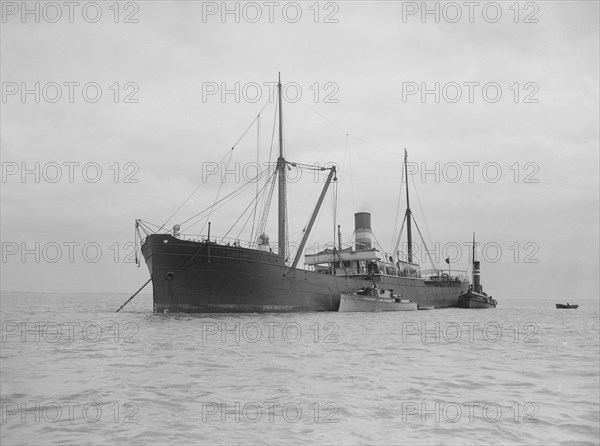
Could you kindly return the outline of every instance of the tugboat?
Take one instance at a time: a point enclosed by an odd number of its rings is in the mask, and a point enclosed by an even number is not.
[[[470,308],[479,309],[496,308],[497,304],[497,301],[483,292],[483,288],[480,282],[480,262],[475,259],[475,236],[473,233],[473,283],[470,285],[468,290],[458,296],[458,302],[456,306],[460,308]]]
[[[340,296],[340,303],[339,312],[364,312],[387,311],[411,311],[418,310],[418,306],[416,302],[394,295],[391,289],[379,289],[376,284],[371,288],[361,288],[354,294],[342,292]]]

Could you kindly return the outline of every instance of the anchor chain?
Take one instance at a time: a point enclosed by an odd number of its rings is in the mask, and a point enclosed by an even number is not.
[[[147,282],[135,292],[126,302],[122,304],[120,308],[116,310],[116,312],[120,312],[120,310],[128,304],[135,296],[141,292],[144,287],[152,280],[152,277],[150,277]]]

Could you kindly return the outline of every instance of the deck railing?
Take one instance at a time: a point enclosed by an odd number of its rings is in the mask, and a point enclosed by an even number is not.
[[[210,241],[219,245],[234,246],[250,249],[258,249],[258,243],[240,239],[238,238],[222,237],[211,234]],[[204,242],[208,241],[208,235],[200,234],[177,234],[176,238],[181,240],[197,242]],[[277,254],[277,244],[270,244],[271,251]]]
[[[438,278],[438,280],[443,280],[447,277],[455,278],[458,277],[462,281],[469,279],[466,270],[449,269],[430,269],[426,270],[421,271],[421,276],[426,279]]]

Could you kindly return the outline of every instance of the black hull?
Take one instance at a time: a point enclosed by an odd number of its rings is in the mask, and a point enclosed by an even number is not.
[[[457,305],[456,306],[460,308],[483,309],[496,308],[497,302],[490,296],[485,295],[474,292],[470,290],[459,296]]]
[[[211,243],[180,240],[167,234],[152,234],[147,237],[142,246],[142,252],[152,277],[154,312],[191,312],[196,313],[338,311],[341,292],[354,292],[357,288],[372,286],[375,281],[380,288],[392,289],[393,293],[414,301],[421,305],[433,305],[437,308],[453,307],[457,305],[459,295],[467,290],[467,283],[462,281],[435,282],[424,279],[381,275],[367,276],[336,276],[298,269],[290,269],[286,267],[281,257],[273,253]]]
[[[578,305],[562,304],[556,304],[556,309],[577,309],[578,307]]]

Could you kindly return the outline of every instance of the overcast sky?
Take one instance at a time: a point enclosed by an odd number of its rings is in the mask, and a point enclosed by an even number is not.
[[[202,176],[224,157],[262,109],[280,70],[287,91],[284,111],[286,158],[307,164],[335,162],[339,167],[339,218],[345,242],[352,236],[354,212],[372,211],[375,236],[387,250],[392,243],[404,147],[408,150],[416,193],[411,203],[422,230],[427,226],[434,242],[464,270],[472,231],[482,245],[482,279],[486,290],[497,298],[539,297],[558,301],[599,296],[599,29],[598,1],[480,2],[471,9],[463,3],[429,2],[424,16],[420,2],[324,2],[226,3],[193,1],[165,2],[79,2],[73,6],[43,2],[20,3],[3,1],[1,31],[2,291],[134,292],[148,277],[148,270],[130,263],[136,218],[161,225],[200,183],[198,193],[168,225],[184,221],[213,201],[220,183],[220,175]],[[307,174],[302,182],[290,184],[290,241],[299,241],[322,185]],[[250,200],[249,196],[211,216],[213,234],[224,234]],[[231,155],[232,166],[256,161],[257,129],[253,126]],[[327,199],[310,243],[333,241],[331,200]],[[261,116],[261,163],[268,159],[275,108],[270,103]],[[267,230],[273,242],[278,238],[271,219]],[[221,193],[236,187],[233,174]]]

